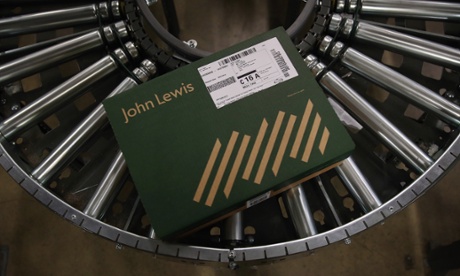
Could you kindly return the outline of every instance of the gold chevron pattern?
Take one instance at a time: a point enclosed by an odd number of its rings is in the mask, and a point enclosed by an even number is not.
[[[261,185],[266,174],[270,162],[272,162],[271,172],[276,177],[287,155],[286,152],[289,152],[289,157],[293,159],[299,159],[305,163],[309,162],[317,137],[320,139],[318,149],[322,156],[325,153],[330,136],[329,129],[325,126],[321,126],[321,117],[318,112],[314,113],[314,104],[310,99],[306,106],[299,123],[297,116],[292,114],[288,116],[283,111],[279,111],[270,131],[269,129],[270,125],[264,117],[251,149],[249,148],[252,137],[245,134],[239,143],[240,132],[233,131],[224,150],[219,138],[217,138],[214,145],[207,162],[195,193],[193,200],[199,203],[202,199],[204,193],[209,181],[211,185],[204,205],[211,207],[222,183],[225,183],[223,190],[225,196],[228,200],[236,180],[239,176],[240,171],[242,171],[241,178],[247,181],[252,182],[256,185]],[[259,156],[261,156],[261,160],[258,167],[255,169],[256,161]],[[223,150],[223,154],[219,164],[217,165],[219,153]],[[295,136],[291,147],[289,150],[289,142],[294,134]],[[223,179],[228,169],[230,170],[227,179]],[[279,147],[275,148],[276,143],[280,136]],[[312,124],[310,132],[306,133],[310,123]],[[264,149],[262,149],[262,144],[268,138]],[[236,154],[231,165],[230,158]],[[248,153],[246,164],[242,163]],[[255,172],[255,177],[251,180],[251,175]],[[210,181],[211,175],[214,175],[214,179]],[[305,150],[301,154],[301,148]],[[314,117],[313,122],[309,120]],[[213,173],[216,166],[217,170]]]

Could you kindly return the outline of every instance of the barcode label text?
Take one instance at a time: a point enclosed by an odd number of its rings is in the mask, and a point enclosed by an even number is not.
[[[247,50],[246,50],[231,56],[222,60],[217,63],[221,66],[222,66],[229,63],[237,60],[241,58],[249,55],[257,51],[256,50],[255,48],[251,48]]]
[[[232,84],[236,82],[235,76],[234,78],[233,76],[218,82],[206,87],[209,93],[215,91]]]
[[[272,48],[271,52],[274,58],[285,77],[289,77],[289,72],[288,72],[290,69],[280,52],[273,49]]]

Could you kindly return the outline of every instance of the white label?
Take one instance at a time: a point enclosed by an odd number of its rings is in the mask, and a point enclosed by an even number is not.
[[[264,201],[270,198],[271,192],[272,191],[269,191],[265,193],[252,199],[247,201],[246,206],[248,208]]]
[[[272,38],[253,46],[198,68],[201,77],[217,108],[220,108],[255,93],[273,86],[279,83],[298,76],[298,74],[277,38]]]

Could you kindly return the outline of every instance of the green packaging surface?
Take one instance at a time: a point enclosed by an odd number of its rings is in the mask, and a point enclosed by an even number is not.
[[[350,154],[355,145],[333,110],[322,91],[284,30],[277,28],[154,79],[124,93],[108,99],[103,103],[137,189],[158,238],[167,239],[177,236],[243,208],[249,207],[269,197],[335,166]]]

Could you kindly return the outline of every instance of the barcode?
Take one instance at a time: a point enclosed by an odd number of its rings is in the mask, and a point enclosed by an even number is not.
[[[222,66],[227,64],[233,61],[235,61],[241,58],[249,55],[257,51],[256,50],[255,48],[254,48],[250,48],[252,49],[249,49],[234,55],[224,59],[218,62],[219,65]]]
[[[228,78],[211,85],[206,87],[209,93],[210,93],[214,91],[218,90],[231,84],[236,82],[236,80],[233,76]]]
[[[276,61],[278,65],[285,77],[289,77],[290,75],[289,73],[290,69],[280,52],[273,49],[272,48],[271,52]]]

